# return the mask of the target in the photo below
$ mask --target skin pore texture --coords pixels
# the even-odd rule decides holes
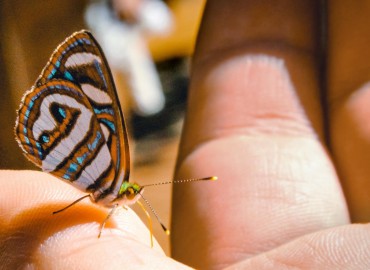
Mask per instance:
[[[26,171],[0,171],[2,192],[0,199],[0,262],[3,269],[188,269],[192,267],[201,269],[370,269],[370,227],[367,223],[370,218],[370,167],[366,164],[370,156],[369,101],[369,53],[367,49],[370,37],[368,32],[370,5],[369,1],[327,1],[327,19],[323,21],[321,1],[267,1],[207,1],[193,62],[187,112],[176,170],[176,179],[217,175],[219,180],[214,182],[192,183],[175,187],[173,197],[171,246],[173,259],[166,257],[157,243],[150,249],[149,232],[133,211],[120,209],[109,221],[99,240],[96,236],[101,222],[109,210],[100,208],[87,200],[80,203],[61,215],[52,216],[51,212],[61,208],[83,194],[72,187],[44,173]],[[321,27],[327,23],[328,38],[325,55],[322,50]],[[321,69],[325,61],[326,70]]]

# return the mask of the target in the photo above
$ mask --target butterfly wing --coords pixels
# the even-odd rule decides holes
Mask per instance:
[[[36,82],[34,87],[25,94],[19,110],[15,129],[16,137],[26,156],[34,163],[46,171],[62,179],[70,182],[81,190],[96,193],[95,200],[102,199],[108,195],[116,194],[123,181],[128,181],[130,169],[130,164],[127,132],[110,69],[100,47],[92,35],[86,30],[75,33],[58,46]]]

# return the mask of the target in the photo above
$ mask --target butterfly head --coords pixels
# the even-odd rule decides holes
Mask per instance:
[[[124,181],[121,186],[116,200],[125,205],[127,205],[134,204],[140,197],[144,190],[144,188],[138,184],[136,183],[132,183],[125,181]]]

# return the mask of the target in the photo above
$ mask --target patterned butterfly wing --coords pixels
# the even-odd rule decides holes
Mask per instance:
[[[72,184],[85,192],[92,192],[96,201],[103,201],[116,196],[123,181],[128,181],[130,169],[129,151],[127,134],[113,79],[106,60],[100,47],[92,35],[86,30],[75,33],[58,46],[33,87],[24,96],[17,116],[15,131],[18,142],[26,155],[31,161],[44,170]]]

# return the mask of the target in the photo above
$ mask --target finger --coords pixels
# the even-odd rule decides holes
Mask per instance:
[[[82,193],[48,174],[29,171],[0,171],[0,179],[2,194],[0,201],[1,211],[0,226],[0,260],[4,269],[34,268],[39,269],[129,269],[139,266],[150,268],[154,263],[162,269],[186,268],[166,257],[156,241],[154,248],[150,248],[150,239],[148,231],[145,226],[132,210],[120,210],[110,219],[102,233],[101,238],[97,238],[101,221],[106,217],[107,211],[96,206],[87,200],[80,202],[67,210],[55,215],[51,212],[62,208],[80,196]]]
[[[316,58],[318,51],[318,31],[319,16],[317,4],[310,7],[313,2],[305,1],[300,4],[293,4],[289,1],[271,6],[267,1],[256,3],[252,1],[236,1],[232,6],[222,1],[213,1],[207,4],[197,43],[192,74],[192,87],[197,89],[190,92],[186,124],[191,124],[191,128],[185,128],[181,147],[180,160],[196,146],[210,138],[225,135],[219,131],[226,124],[232,127],[243,125],[249,115],[257,109],[256,115],[262,113],[257,108],[274,105],[274,110],[281,114],[287,110],[294,110],[298,106],[304,107],[306,114],[298,118],[306,126],[306,121],[310,120],[316,133],[323,138],[322,121],[322,115],[318,85],[317,67],[319,63]],[[235,74],[233,81],[227,81],[230,85],[216,85],[220,81],[210,82],[223,74],[214,72],[210,75],[212,70],[224,63],[233,64],[232,60],[245,55],[254,55],[277,56],[278,64],[287,64],[293,84],[299,84],[298,93],[282,93],[286,96],[269,96],[271,98],[279,98],[280,102],[269,102],[268,96],[264,96],[269,89],[258,95],[260,103],[256,104],[252,100],[257,93],[250,91],[238,91],[239,89],[232,86],[240,84],[238,76],[247,74]],[[220,93],[226,92],[228,98],[223,97]],[[251,95],[241,99],[241,94]],[[279,82],[269,81],[270,86]],[[203,88],[213,86],[208,90]],[[223,90],[228,86],[228,92]],[[284,103],[284,98],[290,99]],[[213,121],[208,121],[209,117]],[[209,77],[207,81],[203,80]]]
[[[224,270],[241,269],[333,269],[370,269],[370,252],[368,246],[370,239],[370,225],[350,225],[322,231],[304,236],[276,249],[231,266]]]
[[[370,30],[368,26],[370,22],[370,1],[359,1],[352,3],[345,1],[329,1],[328,12],[329,31],[328,60],[328,81],[331,124],[331,141],[335,159],[343,185],[348,202],[353,221],[362,222],[370,221],[370,168],[367,163],[370,158],[370,130],[369,126],[370,106],[370,87],[369,82],[370,60],[370,52],[368,48],[370,41]]]
[[[334,169],[320,141],[323,133],[317,66],[317,48],[319,17],[318,3],[311,1],[281,1],[272,3],[268,1],[234,1],[232,5],[225,1],[209,1],[207,5],[199,37],[196,56],[194,63],[188,109],[179,156],[178,178],[217,175],[220,181],[209,183],[198,183],[174,188],[172,251],[174,258],[198,268],[220,267],[270,249],[306,233],[348,222],[346,207]]]

